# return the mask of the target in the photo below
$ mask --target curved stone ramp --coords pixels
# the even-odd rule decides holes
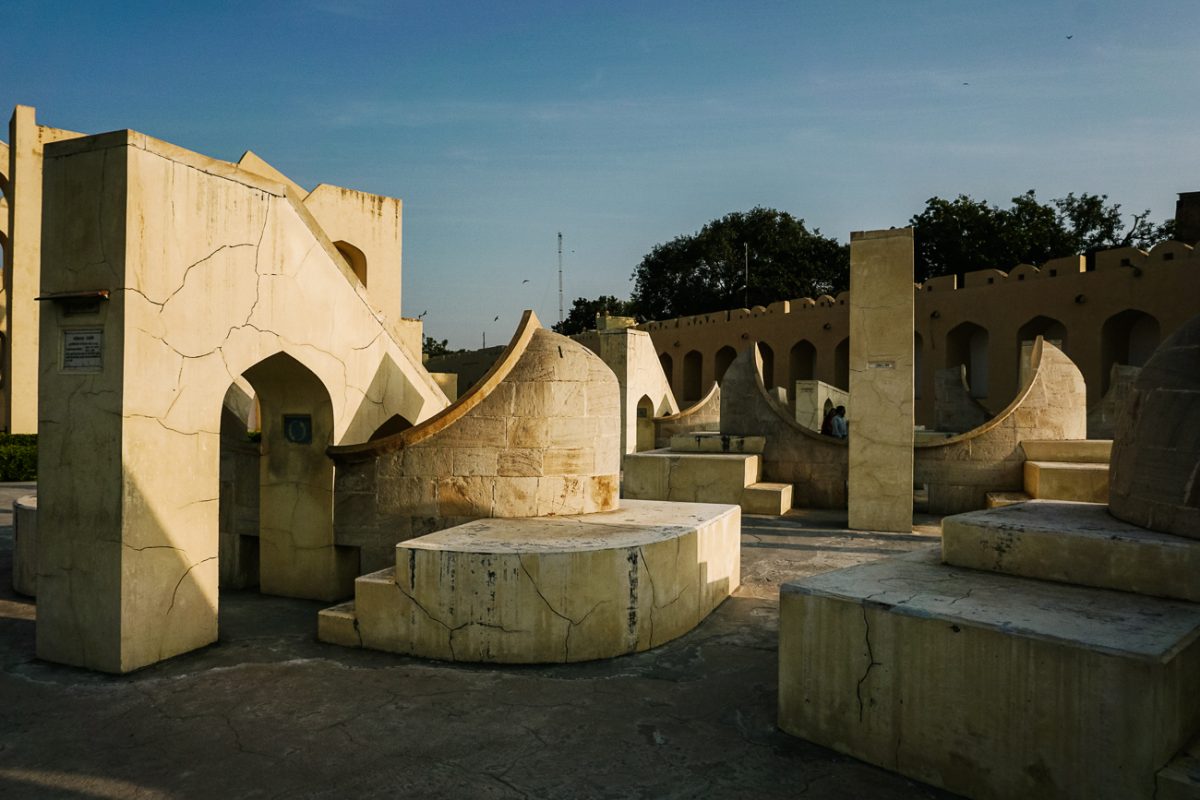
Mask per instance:
[[[721,390],[719,384],[714,383],[707,394],[693,405],[672,414],[654,418],[655,432],[655,448],[669,447],[672,436],[701,431],[714,431],[719,429],[720,417]]]
[[[928,486],[928,511],[937,514],[953,514],[985,508],[987,492],[1022,491],[1024,484],[1024,454],[1020,443],[1025,440],[1086,439],[1086,387],[1081,373],[1072,361],[1055,345],[1038,336],[1032,352],[1031,379],[1007,407],[986,423],[962,434],[941,440],[916,444],[914,448],[914,484]]]
[[[733,362],[724,374],[720,402],[720,432],[725,435],[766,437],[762,456],[762,480],[793,484],[793,507],[845,508],[848,471],[848,449],[845,441],[814,432],[794,420],[791,413],[767,391],[762,376],[762,360],[756,343],[746,348]]]
[[[380,440],[326,450],[338,465],[335,481],[335,536],[338,544],[360,547],[360,573],[379,570],[393,562],[395,543],[481,518],[574,515],[613,510],[618,504],[620,444],[620,393],[615,375],[594,353],[572,340],[542,328],[534,312],[527,310],[512,340],[490,371],[455,403],[423,423]]]
[[[914,446],[914,485],[928,485],[928,509],[931,513],[948,514],[984,508],[988,491],[1022,491],[1024,456],[1019,443],[1031,439],[1084,439],[1086,434],[1085,386],[1080,371],[1060,349],[1039,338],[1034,347],[1030,382],[1004,410],[981,426],[960,435]],[[793,483],[795,507],[842,508],[846,506],[845,484],[848,478],[848,451],[845,442],[813,432],[793,420],[787,409],[767,392],[762,377],[762,362],[755,343],[742,352],[726,372],[722,395],[721,430],[723,434],[767,437],[763,453],[763,480]]]
[[[355,600],[319,613],[318,634],[321,641],[449,661],[508,663],[565,663],[607,658],[650,649],[691,631],[740,584],[740,511],[737,506],[629,500],[616,510],[582,516],[480,520],[397,545],[394,566],[357,579]]]

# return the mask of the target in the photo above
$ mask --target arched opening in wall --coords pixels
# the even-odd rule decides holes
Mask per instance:
[[[366,256],[360,249],[344,241],[335,241],[334,246],[344,259],[361,284],[366,288],[368,276]]]
[[[675,392],[675,385],[673,371],[673,359],[669,353],[664,352],[659,355],[659,361],[669,387]]]
[[[788,383],[787,387],[789,399],[794,404],[796,400],[796,382],[804,380],[812,380],[815,376],[815,368],[816,350],[814,345],[807,340],[800,340],[789,351]]]
[[[399,414],[394,414],[374,431],[367,441],[375,441],[392,436],[413,427],[413,423],[406,418]]]
[[[736,358],[737,354],[736,350],[729,346],[724,346],[716,353],[715,360],[715,379],[719,384],[727,370]]]
[[[769,345],[764,342],[760,341],[758,345],[762,360],[763,383],[768,391],[772,390],[776,384],[775,378],[774,355],[773,350]]]
[[[1138,367],[1143,366],[1160,342],[1160,326],[1156,318],[1140,310],[1128,309],[1111,316],[1103,323],[1101,330],[1101,351],[1102,357],[1101,394],[1106,393],[1110,387],[1112,366],[1119,364]]]
[[[923,359],[923,339],[919,333],[914,332],[914,373],[913,377],[914,385],[914,397],[918,399],[921,397],[921,386]]]
[[[702,356],[699,351],[692,350],[685,355],[683,361],[682,390],[684,400],[690,403],[697,401],[701,398]]]
[[[222,414],[222,450],[230,448],[230,457],[221,460],[239,465],[222,480],[222,504],[234,509],[241,521],[228,525],[235,538],[229,538],[219,554],[237,559],[228,566],[219,558],[219,571],[228,586],[250,581],[254,560],[244,539],[252,536],[252,508],[257,503],[257,580],[264,594],[334,601],[353,594],[353,581],[358,573],[358,548],[335,546],[333,527],[334,466],[325,451],[334,439],[333,407],[328,390],[316,374],[287,353],[276,353],[249,367],[226,393]],[[261,432],[251,467],[249,451],[237,452],[232,446],[238,434],[245,438],[255,398],[259,408]]]
[[[1066,328],[1060,321],[1051,317],[1039,315],[1021,326],[1018,331],[1018,344],[1031,344],[1039,335],[1054,344],[1062,350],[1067,353],[1068,342]]]
[[[636,405],[636,451],[640,452],[655,449],[655,430],[653,421],[655,414],[653,400],[647,395],[643,395]]]
[[[835,349],[834,358],[834,385],[843,390],[849,391],[850,360],[849,357],[849,337],[846,337],[838,343]]]
[[[988,396],[989,370],[988,355],[989,333],[985,328],[970,322],[963,322],[947,333],[945,350],[946,354],[945,367],[951,368],[965,365],[971,398],[982,399]]]
[[[219,532],[218,563],[220,588],[241,589],[257,586],[259,581],[259,533],[260,431],[256,430],[255,398],[245,382],[239,381],[230,385],[223,400],[220,423],[218,526]]]

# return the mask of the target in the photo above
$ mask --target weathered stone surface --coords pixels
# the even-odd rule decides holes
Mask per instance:
[[[851,233],[850,298],[850,397],[854,399],[848,410],[849,436],[848,509],[851,529],[903,532],[911,531],[913,510],[914,346],[913,335],[914,295],[912,289],[914,248],[912,228]]]
[[[1023,480],[1025,492],[1035,499],[1062,500],[1092,503],[1106,503],[1108,499],[1109,477],[1109,466],[1103,463],[1057,462],[1026,460],[1023,467]]]
[[[785,483],[758,482],[750,485],[744,489],[740,505],[745,513],[776,516],[786,513],[792,506],[792,485]]]
[[[1112,439],[1076,439],[1072,440],[1025,440],[1021,442],[1021,447],[1027,460],[1038,461],[1081,463],[1109,463],[1112,449]]]
[[[1182,537],[1150,531],[1114,518],[1103,504],[1036,500],[1017,505],[947,517],[943,522],[943,560],[952,565],[1073,584],[1200,602],[1200,542]]]
[[[34,494],[17,498],[12,504],[14,547],[13,545],[12,585],[15,592],[28,596],[35,596],[37,592],[37,499]]]
[[[335,643],[372,648],[445,660],[520,663],[568,662],[605,658],[646,649],[678,637],[698,624],[740,584],[740,511],[734,506],[627,501],[620,510],[564,518],[479,520],[397,545],[395,566],[357,579],[354,608],[344,605],[321,612],[320,637]]]
[[[714,383],[706,396],[691,406],[676,413],[654,418],[655,437],[654,444],[655,448],[668,448],[672,436],[699,431],[711,431],[719,429],[721,416],[721,390],[718,384]]]
[[[740,436],[723,434],[717,431],[698,431],[693,433],[673,435],[670,439],[669,449],[674,452],[719,453],[745,453],[762,454],[766,444],[765,436]]]
[[[816,576],[782,587],[780,631],[780,726],[788,732],[920,780],[976,797],[1150,798],[1154,791],[1155,775],[1200,723],[1200,605],[953,568],[939,563],[935,547],[926,552]]]
[[[656,450],[625,455],[623,496],[631,499],[700,502],[740,503],[745,487],[758,481],[760,474],[760,457],[755,454],[715,453],[677,453],[670,451]]]
[[[1200,315],[1188,321],[1157,350],[1138,376],[1131,396],[1114,434],[1110,496],[1110,506],[1115,516],[1140,526],[1200,539]]]

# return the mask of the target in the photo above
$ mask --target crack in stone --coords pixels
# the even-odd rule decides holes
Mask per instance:
[[[181,576],[173,590],[171,602],[163,616],[164,620],[168,618],[174,607],[179,589],[182,584],[192,570],[210,561],[215,561],[218,556],[211,556],[192,564]],[[161,649],[160,650],[160,660],[162,660]]]
[[[864,640],[867,648],[868,662],[867,668],[856,684],[856,694],[859,710],[859,718],[860,724],[864,719],[864,704],[862,694],[862,687],[874,666],[882,666],[881,662],[877,662],[874,657],[870,636],[870,626],[867,606],[868,596],[861,605],[864,627]]]

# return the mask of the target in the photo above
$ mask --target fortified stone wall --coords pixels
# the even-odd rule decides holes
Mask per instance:
[[[597,356],[583,346],[540,327],[533,313],[528,311],[520,329],[491,372],[449,408],[422,425],[365,445],[330,448],[330,455],[337,461],[335,528],[338,544],[360,547],[362,572],[375,571],[395,562],[395,543],[484,517],[536,517],[585,514],[617,508],[619,491],[620,397],[616,376]]]
[[[1009,271],[983,270],[967,273],[961,287],[954,276],[936,277],[915,288],[916,422],[933,426],[934,371],[967,363],[975,397],[993,414],[1008,404],[1019,390],[1020,343],[1039,336],[1062,341],[1064,351],[1078,365],[1086,381],[1089,407],[1108,391],[1108,378],[1113,363],[1141,365],[1156,345],[1200,310],[1200,292],[1195,291],[1200,258],[1190,245],[1167,240],[1146,252],[1129,247],[1096,253],[1094,270],[1087,271],[1083,255],[1054,259],[1039,267],[1020,265]],[[816,379],[847,389],[849,378],[849,293],[835,297],[804,298],[755,307],[647,323],[637,327],[650,333],[680,404],[697,400],[722,374],[747,341],[759,341],[766,385],[792,387],[797,380]]]

